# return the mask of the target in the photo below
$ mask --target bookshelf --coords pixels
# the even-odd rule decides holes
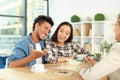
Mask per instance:
[[[101,44],[107,35],[105,33],[108,27],[108,21],[91,21],[89,22],[80,22],[72,23],[73,27],[73,31],[74,35],[73,41],[77,43],[75,44],[77,44],[83,47],[88,50],[92,53],[101,53],[100,46],[101,48]]]

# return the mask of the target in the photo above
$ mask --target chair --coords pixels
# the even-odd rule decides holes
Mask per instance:
[[[4,65],[2,60],[0,58],[0,69],[5,67],[4,66]]]
[[[0,69],[3,68],[5,68],[7,56],[3,55],[0,55]]]

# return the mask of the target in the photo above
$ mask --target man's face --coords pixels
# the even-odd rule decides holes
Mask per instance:
[[[41,40],[45,38],[47,36],[51,29],[51,25],[47,22],[44,22],[40,24],[36,23],[38,24],[37,31],[37,37]]]

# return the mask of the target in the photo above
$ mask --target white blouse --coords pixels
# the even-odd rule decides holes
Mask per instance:
[[[115,43],[111,48],[109,54],[105,57],[92,67],[87,69],[82,70],[79,72],[81,76],[82,76],[84,80],[98,80],[105,76],[109,75],[110,73],[111,75],[112,76],[112,74],[111,73],[116,72],[114,71],[119,70],[120,66],[120,43]],[[119,76],[115,76],[118,77],[114,79],[113,76],[112,78],[109,76],[110,77],[109,80],[120,80],[120,77]],[[120,72],[116,74],[116,75],[120,75]]]

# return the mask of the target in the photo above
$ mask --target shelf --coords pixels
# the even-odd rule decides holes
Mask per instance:
[[[89,22],[85,21],[87,22],[82,22],[72,23],[73,27],[74,37],[73,36],[74,39],[72,40],[78,43],[79,41],[80,45],[81,46],[93,53],[99,53],[97,52],[101,53],[100,48],[100,46],[102,42],[105,38],[106,34],[104,33],[107,31],[105,31],[107,28],[106,29],[107,25],[107,21],[91,21]]]

